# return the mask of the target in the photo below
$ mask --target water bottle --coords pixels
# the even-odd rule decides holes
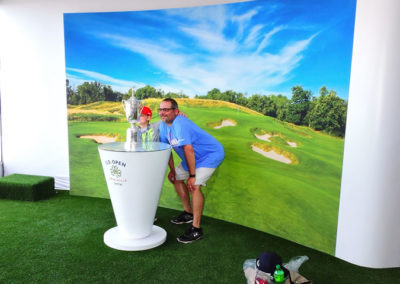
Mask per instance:
[[[284,283],[285,281],[284,271],[281,268],[279,264],[275,266],[277,267],[276,268],[274,272],[274,282],[278,284]]]

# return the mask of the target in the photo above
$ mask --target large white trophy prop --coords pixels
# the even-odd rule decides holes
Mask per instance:
[[[117,226],[108,230],[104,235],[104,241],[107,246],[120,250],[133,251],[150,249],[158,246],[165,242],[167,234],[165,230],[158,226],[153,225],[153,223],[171,151],[170,145],[158,142],[149,142],[145,144],[138,144],[136,138],[126,142],[116,142],[103,144],[99,146],[99,151],[104,172],[117,225]],[[139,112],[141,108],[131,107],[128,110],[131,116],[137,118],[140,116],[134,111]],[[127,140],[131,139],[127,136]]]

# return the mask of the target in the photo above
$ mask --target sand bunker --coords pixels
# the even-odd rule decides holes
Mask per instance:
[[[252,150],[268,158],[281,162],[288,164],[292,163],[292,161],[288,158],[282,155],[278,154],[272,150],[270,151],[266,151],[253,145],[252,146]]]
[[[265,134],[261,135],[255,134],[256,138],[257,138],[264,141],[271,142],[270,138],[274,136],[278,136],[280,135],[275,135]],[[297,143],[295,142],[286,141],[287,144],[291,147],[297,147]]]
[[[228,126],[236,126],[236,123],[230,120],[223,120],[221,123],[221,125],[213,127],[215,128],[213,129],[217,129]]]
[[[84,135],[79,137],[79,138],[90,139],[94,140],[96,143],[101,144],[106,143],[115,142],[117,138],[115,137],[100,136],[90,135]]]
[[[269,139],[270,138],[273,136],[269,134],[259,135],[255,134],[255,136],[259,139],[264,141],[271,142]]]

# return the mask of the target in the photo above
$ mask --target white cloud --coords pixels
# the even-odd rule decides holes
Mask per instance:
[[[204,94],[213,88],[224,90],[231,89],[237,91],[252,93],[260,93],[284,82],[293,76],[292,71],[299,65],[305,51],[317,33],[308,38],[289,42],[279,50],[272,53],[268,48],[276,34],[280,31],[289,27],[282,25],[274,27],[268,32],[263,34],[264,24],[250,25],[251,19],[258,13],[255,9],[233,19],[239,22],[239,34],[243,33],[243,37],[238,37],[237,31],[229,36],[225,35],[221,29],[227,24],[216,20],[199,9],[181,10],[177,9],[167,13],[187,18],[196,24],[191,25],[187,24],[175,27],[186,35],[185,40],[188,36],[199,45],[191,49],[186,45],[186,41],[180,41],[180,37],[173,38],[161,37],[154,40],[148,36],[143,38],[112,34],[97,34],[96,36],[114,46],[139,54],[145,58],[156,68],[168,76],[169,80],[152,84],[160,86],[165,92],[171,91],[176,92],[182,91],[189,95]],[[115,79],[102,74],[86,71],[81,74],[94,76],[98,78],[107,79],[118,85],[132,85],[132,82]],[[208,9],[226,21],[225,9]]]
[[[217,31],[210,30],[201,28],[199,26],[195,27],[181,27],[181,30],[196,40],[198,44],[208,51],[217,52],[233,52],[236,48],[236,44],[234,41],[224,38],[222,34]]]
[[[243,34],[245,29],[252,17],[256,15],[259,12],[255,9],[252,9],[246,13],[238,16],[234,16],[232,17],[232,21],[236,21],[238,23],[238,27],[237,36],[239,39],[242,38]]]
[[[252,27],[250,31],[244,41],[244,45],[245,43],[246,47],[251,48],[257,43],[259,38],[260,38],[260,33],[262,29],[264,26],[260,24]]]
[[[146,85],[140,82],[117,79],[107,75],[92,71],[74,68],[67,68],[67,77],[70,81],[70,85],[75,88],[83,83],[87,81],[96,81],[101,83],[105,85],[110,85],[114,91],[125,92],[134,86],[137,89]],[[74,73],[80,74],[78,75],[72,73]]]
[[[256,53],[258,53],[265,49],[269,43],[272,36],[286,27],[283,26],[280,26],[273,28],[271,31],[266,34],[265,34],[263,39],[259,45],[256,51]]]
[[[214,6],[210,6],[190,8],[178,9],[174,9],[166,10],[165,13],[167,16],[175,18],[178,17],[185,20],[190,22],[192,26],[193,25],[205,26],[212,27],[214,30],[221,31],[223,30],[226,24],[227,16],[227,12],[225,6],[221,5]]]

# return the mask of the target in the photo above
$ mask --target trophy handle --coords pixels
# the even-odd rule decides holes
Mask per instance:
[[[124,111],[126,112],[125,101],[126,100],[122,100],[121,103]]]

